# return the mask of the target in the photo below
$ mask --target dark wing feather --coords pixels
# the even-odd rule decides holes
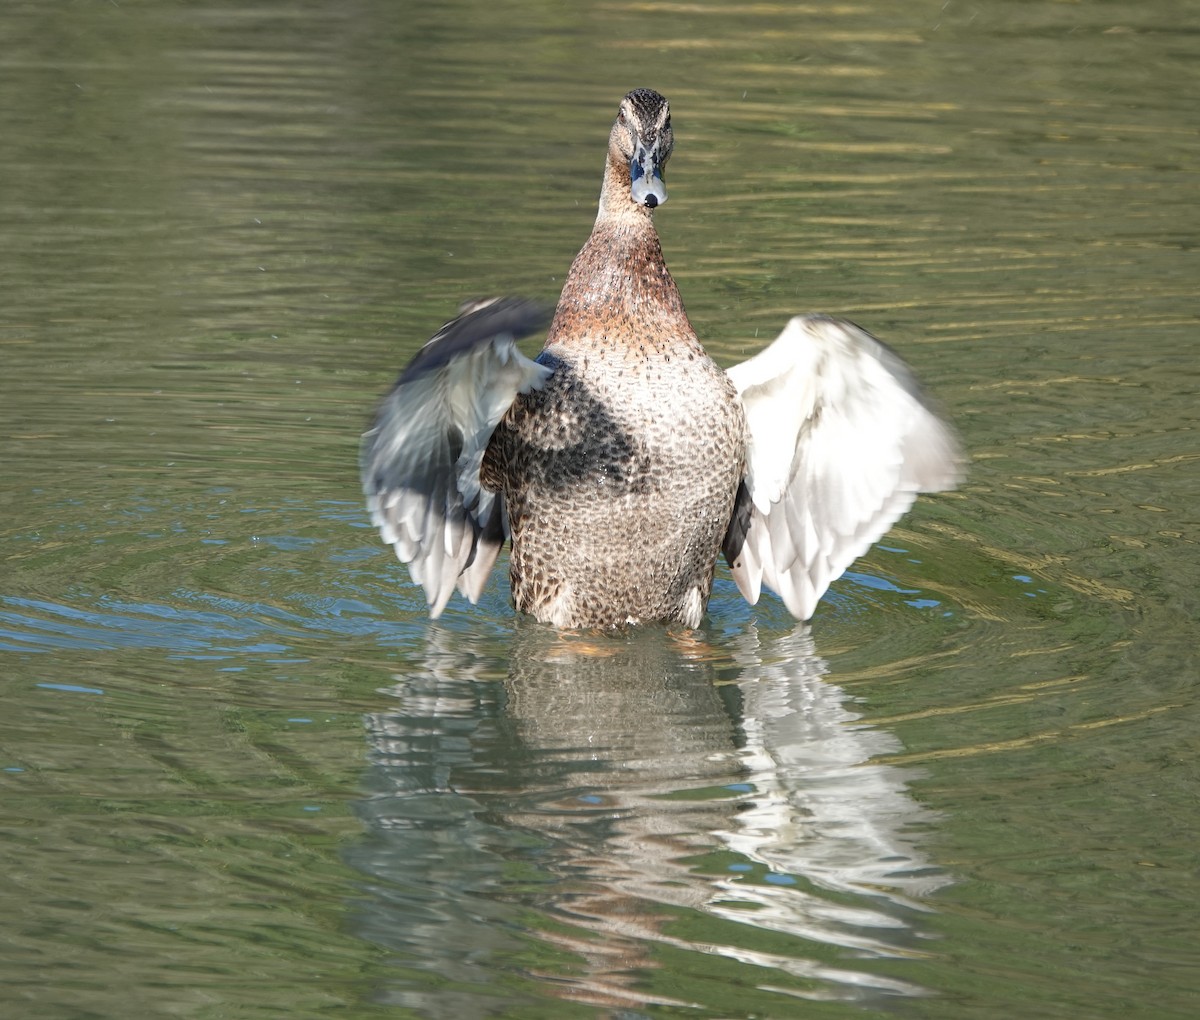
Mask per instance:
[[[541,387],[552,370],[521,355],[514,340],[539,329],[547,319],[542,307],[513,297],[472,304],[446,325],[418,352],[379,406],[372,427],[364,434],[360,461],[364,490],[373,522],[426,593],[432,617],[440,615],[456,586],[474,603],[479,597],[508,533],[501,495],[482,487],[479,475],[483,457],[494,429],[518,395]]]

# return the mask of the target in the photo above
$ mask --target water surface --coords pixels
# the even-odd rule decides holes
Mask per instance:
[[[1200,987],[1196,941],[1197,469],[1195,20],[1184,5],[1015,3],[428,5],[7,4],[0,14],[1,177],[0,619],[3,1013],[23,1017],[913,1016],[953,1018],[1191,1016]],[[925,501],[836,585],[806,629],[768,598],[751,610],[723,574],[701,632],[653,628],[609,640],[561,635],[513,616],[500,575],[476,610],[457,599],[436,624],[361,512],[355,446],[373,403],[405,360],[464,297],[512,291],[551,301],[593,218],[605,137],[621,93],[646,84],[671,97],[677,144],[657,225],[695,326],[724,365],[758,351],[794,312],[848,314],[902,351],[959,427],[974,463],[961,492]]]

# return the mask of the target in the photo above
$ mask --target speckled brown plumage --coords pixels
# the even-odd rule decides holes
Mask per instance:
[[[636,141],[657,143],[664,164],[673,140],[665,98],[639,89],[625,98],[610,138],[597,222],[568,273],[540,362],[555,369],[543,389],[519,396],[493,435],[483,465],[482,484],[503,493],[512,536],[511,577],[516,608],[559,626],[606,627],[653,620],[674,620],[697,626],[708,602],[716,560],[744,470],[746,423],[733,382],[708,357],[695,335],[662,254],[649,209],[632,197],[630,164]]]
[[[432,618],[444,611],[455,590],[477,602],[505,540],[511,538],[512,591],[517,608],[559,627],[609,627],[658,620],[698,626],[709,599],[717,553],[723,551],[738,589],[752,606],[770,588],[797,619],[810,619],[828,586],[911,506],[918,493],[951,489],[961,481],[966,460],[952,428],[934,412],[912,373],[895,352],[850,321],[823,315],[795,315],[768,347],[723,373],[707,356],[694,334],[662,254],[650,212],[668,199],[662,173],[674,142],[666,99],[644,88],[625,96],[611,132],[595,229],[570,268],[543,351],[536,362],[519,353],[514,342],[542,325],[537,305],[514,297],[483,300],[464,308],[423,346],[382,401],[363,440],[360,465],[371,518],[425,592]]]

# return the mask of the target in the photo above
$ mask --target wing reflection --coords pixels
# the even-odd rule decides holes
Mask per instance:
[[[361,914],[361,934],[403,953],[407,967],[440,976],[436,991],[415,975],[390,989],[385,998],[435,1015],[484,1016],[501,1001],[546,995],[623,1008],[647,1002],[697,1006],[703,1002],[649,990],[658,946],[690,953],[699,975],[713,955],[757,969],[745,979],[778,1009],[782,996],[871,1000],[880,996],[920,994],[920,989],[872,967],[872,961],[919,955],[921,897],[950,880],[922,857],[916,842],[927,815],[906,791],[903,771],[870,760],[899,747],[891,734],[859,724],[843,690],[827,682],[806,628],[766,637],[753,628],[719,644],[649,628],[620,638],[570,636],[521,620],[510,645],[433,626],[421,666],[394,678],[398,710],[366,717],[373,762],[362,809],[371,837],[351,852],[352,863],[378,880]],[[755,930],[777,932],[766,952]]]

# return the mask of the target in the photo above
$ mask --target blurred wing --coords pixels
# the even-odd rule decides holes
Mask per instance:
[[[908,366],[889,348],[850,321],[823,316],[793,317],[778,338],[765,350],[728,371],[743,400],[749,431],[746,472],[723,548],[739,590],[754,605],[764,584],[777,592],[795,618],[809,619],[830,583],[871,547],[912,504],[918,493],[952,489],[963,479],[964,459],[954,431],[931,410]]]
[[[373,522],[426,593],[432,617],[440,616],[456,585],[473,604],[478,599],[509,531],[501,495],[481,487],[480,468],[491,434],[518,394],[540,388],[552,370],[527,358],[516,349],[515,340],[542,327],[546,317],[540,305],[506,297],[472,305],[447,324],[418,352],[378,408],[372,427],[364,434],[360,462],[364,490]]]

